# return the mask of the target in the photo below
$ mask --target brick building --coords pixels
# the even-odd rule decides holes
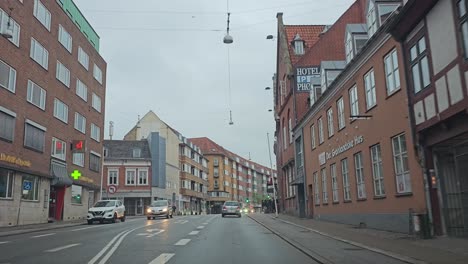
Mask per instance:
[[[0,226],[42,223],[51,220],[85,219],[89,203],[92,204],[99,188],[104,120],[105,83],[106,63],[99,54],[99,37],[76,6],[71,0],[55,1],[0,1],[0,85]],[[79,140],[77,153],[72,153],[71,145],[75,140]]]

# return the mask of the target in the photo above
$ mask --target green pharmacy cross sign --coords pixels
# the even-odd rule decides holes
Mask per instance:
[[[81,172],[78,170],[74,170],[72,174],[71,172],[71,177],[75,178],[74,179],[74,180],[78,180],[81,176]]]

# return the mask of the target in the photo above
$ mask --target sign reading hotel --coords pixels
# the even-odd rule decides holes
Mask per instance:
[[[31,167],[31,161],[25,160],[23,160],[17,157],[3,153],[0,153],[0,161],[1,161],[13,164],[24,167]]]
[[[296,84],[297,92],[308,92],[312,89],[314,84],[320,84],[320,66],[310,66],[312,67],[296,68]]]
[[[361,135],[357,136],[355,136],[354,139],[350,140],[346,142],[342,145],[328,152],[323,152],[318,155],[319,162],[320,166],[325,164],[327,160],[331,159],[343,153],[364,142],[364,137]]]

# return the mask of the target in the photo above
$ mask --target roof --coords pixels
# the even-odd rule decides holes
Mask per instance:
[[[321,68],[326,70],[330,70],[339,69],[341,70],[345,68],[347,64],[346,61],[322,61],[321,64]]]
[[[366,24],[347,24],[346,29],[347,32],[354,33],[363,33],[367,34],[367,28]]]
[[[300,60],[303,55],[295,55],[293,47],[292,42],[296,37],[298,35],[304,42],[304,49],[306,53],[319,39],[321,34],[324,30],[326,26],[324,25],[284,25],[285,30],[288,44],[288,48],[291,59],[293,65]]]
[[[151,155],[149,147],[149,144],[147,140],[104,140],[104,147],[107,148],[107,154],[106,159],[150,159]],[[137,148],[141,149],[141,154],[140,158],[133,158],[133,149]]]

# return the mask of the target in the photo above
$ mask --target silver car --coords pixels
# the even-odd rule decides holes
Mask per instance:
[[[235,201],[226,201],[223,206],[222,209],[222,217],[225,217],[225,215],[235,215],[239,217],[241,217],[241,213],[240,208],[241,210],[241,205],[239,202]]]
[[[153,201],[150,206],[146,209],[146,214],[148,221],[152,218],[154,219],[159,216],[163,216],[167,218],[172,218],[173,216],[173,210],[168,201],[169,200],[156,200],[158,201]]]

